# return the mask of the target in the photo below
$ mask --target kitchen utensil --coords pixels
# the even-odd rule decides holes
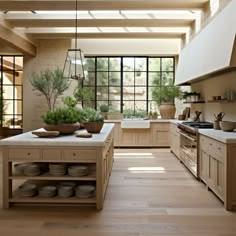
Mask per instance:
[[[225,115],[225,113],[224,112],[220,112],[220,113],[216,115],[214,113],[214,116],[217,121],[222,121],[222,120]]]
[[[195,111],[195,116],[193,120],[197,122],[201,121],[200,120],[201,111],[200,113],[200,111]]]

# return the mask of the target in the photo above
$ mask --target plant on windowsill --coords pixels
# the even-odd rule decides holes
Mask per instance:
[[[49,111],[45,114],[42,115],[42,118],[45,124],[44,127],[45,130],[50,131],[59,131],[61,135],[62,134],[71,134],[73,133],[80,128],[80,124],[76,121],[78,121],[78,112],[74,109],[67,107],[62,107],[64,108],[59,108],[52,110],[54,111]]]
[[[100,111],[101,115],[105,118],[103,119],[107,119],[108,106],[106,104],[102,104],[100,107]]]
[[[87,132],[92,133],[100,133],[101,130],[103,126],[104,122],[104,118],[102,116],[99,112],[92,108],[87,108],[83,109],[83,118],[82,118],[84,126],[87,131]]]

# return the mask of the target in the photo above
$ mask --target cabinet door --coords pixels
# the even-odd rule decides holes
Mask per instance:
[[[119,139],[120,127],[120,123],[115,123],[114,132],[114,146],[119,146],[120,144]]]
[[[215,188],[216,192],[220,199],[221,198],[223,201],[224,197],[224,190],[225,186],[224,181],[224,163],[220,161],[216,160],[216,169],[217,167],[216,173]]]
[[[170,146],[169,135],[169,131],[158,131],[158,130],[154,128],[153,133],[152,142],[153,146]]]
[[[140,146],[151,146],[152,142],[151,132],[150,129],[139,129],[138,131],[137,144]]]
[[[207,182],[208,177],[209,161],[209,156],[204,150],[200,149],[200,162],[199,166],[200,170],[199,171],[200,177],[206,184]]]
[[[137,130],[135,129],[120,129],[120,146],[136,146],[136,134]]]
[[[170,149],[174,154],[176,151],[175,145],[176,147],[175,142],[175,134],[171,132],[170,133]]]
[[[207,183],[210,188],[214,191],[215,187],[215,183],[217,174],[216,171],[217,173],[217,160],[210,155],[209,154],[209,159],[208,174],[208,178]]]

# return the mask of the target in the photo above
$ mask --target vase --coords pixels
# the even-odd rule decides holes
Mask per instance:
[[[79,123],[75,123],[73,124],[44,124],[43,128],[47,131],[57,131],[61,133],[59,134],[72,134],[77,130],[79,130],[80,126],[80,124]]]
[[[176,109],[175,104],[171,103],[164,103],[160,105],[159,108],[160,114],[162,119],[173,119],[175,116]]]

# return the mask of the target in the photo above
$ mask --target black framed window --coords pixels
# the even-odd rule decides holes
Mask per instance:
[[[94,56],[94,57],[85,57],[86,63],[87,77],[82,86],[92,91],[93,97],[88,101],[83,101],[84,106],[93,106],[97,111],[102,104],[106,104],[109,108],[109,112],[122,112],[125,116],[136,115],[144,116],[148,111],[157,109],[157,102],[152,97],[152,91],[159,87],[168,86],[173,85],[175,72],[174,70],[175,61],[174,57],[157,57],[135,56]]]
[[[0,117],[1,127],[18,128],[22,128],[23,112],[23,56],[7,56],[3,55],[5,56],[0,56],[0,82],[1,86],[0,91]]]

